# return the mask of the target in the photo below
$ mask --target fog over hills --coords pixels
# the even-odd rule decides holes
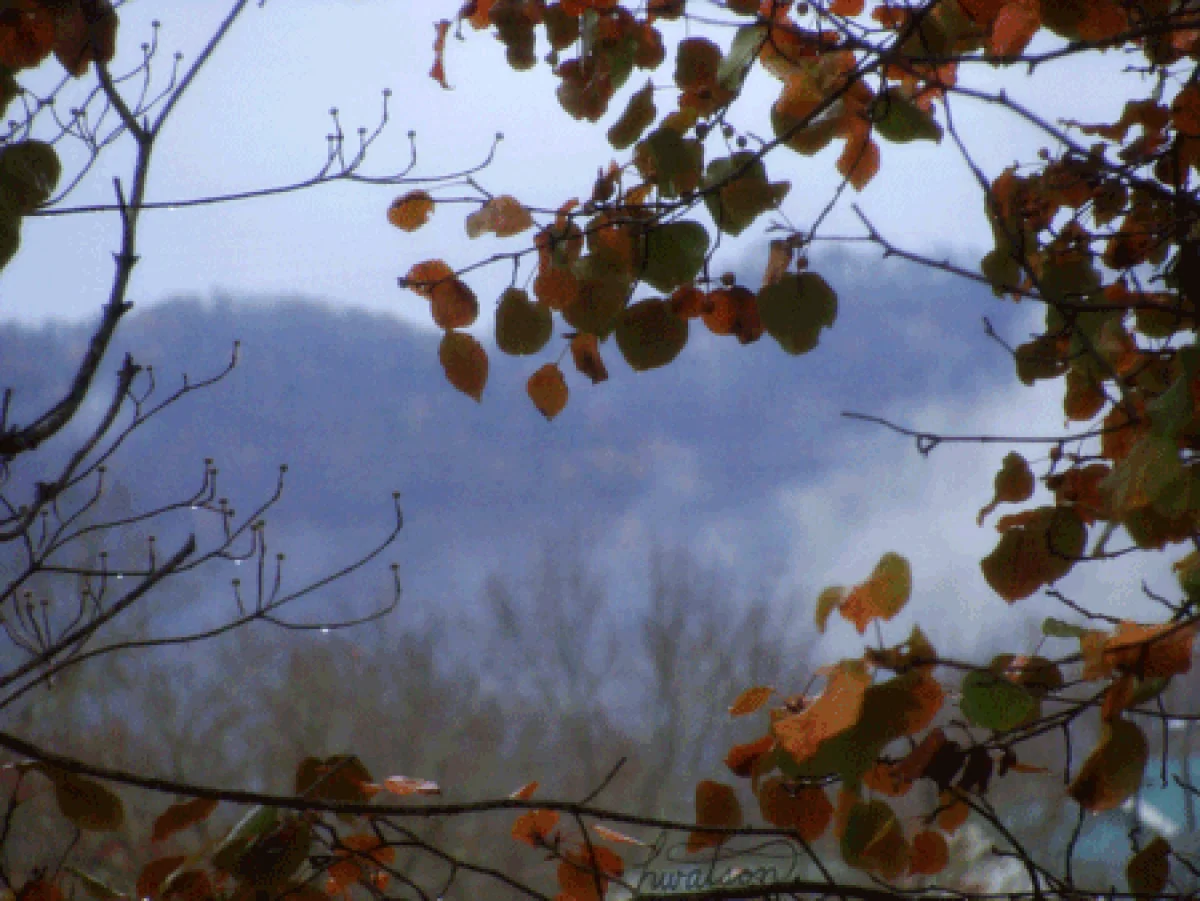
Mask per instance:
[[[762,567],[783,573],[798,536],[777,515],[781,488],[835,492],[855,471],[857,454],[883,449],[908,465],[922,464],[910,441],[839,415],[845,409],[897,418],[946,402],[968,407],[1013,384],[1012,363],[1001,346],[983,335],[984,314],[1015,344],[1024,339],[1021,307],[993,299],[988,291],[914,266],[838,258],[821,268],[841,296],[838,322],[810,355],[789,358],[768,336],[746,348],[692,323],[690,344],[672,366],[645,374],[629,370],[611,341],[601,347],[611,378],[597,387],[569,370],[570,404],[557,421],[547,423],[524,396],[524,378],[549,356],[515,359],[502,356],[487,338],[492,372],[480,405],[446,385],[437,358],[437,336],[393,318],[299,298],[179,298],[131,313],[104,365],[105,381],[92,392],[97,411],[124,352],[153,367],[160,392],[219,371],[240,340],[240,365],[221,383],[186,399],[137,432],[110,467],[140,502],[170,499],[198,485],[203,457],[215,457],[221,470],[221,492],[241,506],[271,491],[280,462],[289,464],[287,497],[269,521],[297,565],[329,565],[367,547],[390,523],[390,491],[401,490],[407,526],[390,558],[400,563],[410,602],[440,605],[470,596],[487,570],[518,564],[546,539],[575,534],[611,562],[642,566],[648,540],[693,548],[705,561],[752,578]],[[85,325],[59,324],[33,329],[10,324],[1,329],[4,383],[13,386],[17,421],[63,390],[89,335]],[[832,495],[820,515],[832,516],[851,499]],[[405,292],[396,300],[410,309],[424,302]],[[884,497],[893,487],[879,484],[873,492]]]

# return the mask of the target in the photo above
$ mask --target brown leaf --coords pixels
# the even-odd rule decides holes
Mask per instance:
[[[431,310],[434,321],[441,329],[457,329],[469,327],[477,319],[479,311],[479,303],[474,293],[466,283],[457,278],[450,278],[439,283],[432,289]]]
[[[488,378],[488,359],[485,351],[476,339],[466,333],[450,331],[444,335],[439,348],[439,358],[448,381],[456,388],[479,402]]]
[[[443,19],[435,24],[434,60],[429,75],[445,89],[450,90],[451,86],[447,83],[444,66],[444,55],[447,35],[451,25],[451,21]]]
[[[575,364],[578,371],[589,378],[595,384],[607,380],[608,374],[598,349],[598,341],[595,335],[587,333],[579,333],[572,337],[570,347]]]
[[[709,780],[703,780],[696,787],[696,823],[700,826],[712,826],[733,828],[740,827],[743,822],[741,807],[732,788],[726,785]],[[704,848],[722,844],[726,840],[726,836],[721,834],[697,830],[690,833],[687,843],[687,853],[694,853]]]
[[[155,820],[152,830],[151,841],[156,842],[164,840],[171,835],[206,819],[218,805],[218,801],[211,799],[196,798],[173,804]]]

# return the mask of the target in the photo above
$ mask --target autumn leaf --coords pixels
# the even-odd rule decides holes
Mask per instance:
[[[773,749],[775,745],[775,739],[770,735],[766,735],[752,742],[736,745],[731,748],[724,761],[727,767],[736,775],[743,778],[749,778],[752,774],[756,763]]]
[[[549,844],[549,837],[559,822],[559,815],[556,811],[544,810],[537,810],[524,812],[518,817],[513,826],[511,834],[514,839],[536,847],[541,847]]]
[[[773,693],[775,689],[765,686],[755,686],[740,693],[728,710],[732,717],[743,716],[757,711],[762,707]]]
[[[911,567],[907,559],[893,552],[888,552],[881,557],[869,579],[852,589],[839,606],[841,615],[854,624],[860,634],[864,633],[868,624],[876,619],[889,620],[898,614],[907,603],[911,595],[912,585]]]
[[[610,828],[602,824],[594,824],[592,827],[593,831],[600,837],[605,840],[620,844],[630,844],[645,847],[646,843],[616,830]]]
[[[398,796],[407,796],[415,794],[422,795],[436,795],[441,794],[441,790],[437,783],[429,780],[402,776],[392,776],[384,780],[383,787],[389,792]]]
[[[533,796],[539,786],[539,781],[533,781],[524,785],[509,795],[510,799],[522,800],[526,800]]]
[[[866,669],[855,660],[839,665],[830,677],[824,692],[804,710],[772,722],[772,732],[782,748],[799,764],[816,753],[821,743],[853,727],[859,720],[870,679]]]
[[[396,227],[409,232],[415,231],[428,222],[434,208],[434,200],[428,192],[421,190],[414,190],[394,200],[388,210],[388,221]]]
[[[205,820],[216,808],[218,803],[215,799],[195,798],[174,804],[155,820],[150,837],[152,842],[162,841],[175,833]]]
[[[1018,503],[1029,499],[1032,495],[1034,487],[1033,475],[1024,457],[1015,452],[1010,452],[1004,458],[1000,472],[995,477],[993,499],[979,512],[977,523],[981,526],[986,516],[1001,503]]]
[[[1169,677],[1190,672],[1195,630],[1194,626],[1177,624],[1145,625],[1122,621],[1105,644],[1103,655],[1107,664],[1143,678],[1152,677]]]
[[[1148,743],[1137,725],[1124,720],[1117,720],[1104,725],[1100,740],[1083,764],[1068,788],[1068,793],[1083,807],[1092,812],[1100,812],[1116,808],[1136,792],[1140,786],[1148,755]]]
[[[439,358],[448,381],[456,388],[476,400],[480,402],[488,375],[488,359],[485,351],[475,338],[462,332],[448,331],[444,336],[439,347]]]
[[[428,260],[416,264],[412,266],[406,276],[401,279],[401,285],[427,299],[432,300],[435,288],[441,283],[455,277],[453,269],[442,260]]]
[[[436,81],[445,89],[449,90],[451,86],[447,83],[444,65],[444,58],[447,35],[452,23],[448,20],[443,19],[435,24],[434,60],[429,74],[432,79]]]
[[[501,195],[488,200],[479,210],[469,215],[466,220],[466,232],[470,238],[476,238],[485,233],[493,233],[498,237],[511,237],[533,226],[534,222],[528,210],[514,197],[507,195]]]
[[[441,328],[445,330],[467,328],[476,321],[479,311],[479,303],[474,293],[466,283],[457,278],[449,278],[438,283],[432,288],[431,311],[434,322]]]
[[[823,835],[832,820],[833,807],[824,790],[813,787],[789,787],[780,777],[771,777],[759,787],[757,794],[760,810],[764,820],[780,828],[794,829],[805,842],[815,841]]]
[[[949,864],[949,851],[945,838],[938,832],[927,830],[915,834],[912,840],[908,873],[915,875],[937,875]]]
[[[599,353],[597,337],[593,334],[585,333],[575,334],[571,339],[570,344],[571,354],[578,371],[589,378],[595,384],[605,381],[608,377],[607,370]]]
[[[741,807],[732,788],[724,784],[704,779],[697,785],[695,800],[695,821],[698,826],[709,826],[735,828],[741,826],[743,821]],[[695,853],[705,848],[722,844],[727,839],[724,834],[695,830],[688,835],[687,848],[688,853]]]
[[[568,398],[568,389],[562,371],[556,364],[546,363],[529,378],[526,391],[536,407],[548,420],[552,420],[565,408]]]

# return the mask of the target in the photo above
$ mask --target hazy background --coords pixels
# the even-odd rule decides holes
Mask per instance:
[[[862,639],[837,618],[825,638],[813,634],[812,605],[820,588],[863,580],[884,551],[900,551],[914,564],[914,599],[882,636],[895,644],[919,621],[938,647],[964,656],[1037,647],[1039,617],[1063,612],[1039,597],[1008,607],[985,585],[977,564],[998,536],[975,521],[1006,448],[947,444],[922,459],[910,440],[839,415],[856,410],[936,433],[1057,434],[1064,426],[1058,392],[1021,387],[1005,350],[982,333],[985,314],[1011,345],[1026,340],[1037,311],[847,242],[819,247],[812,261],[840,294],[839,321],[809,356],[789,358],[768,338],[746,348],[693,324],[690,346],[668,369],[635,375],[606,347],[611,380],[595,388],[571,372],[568,409],[549,425],[525,398],[524,380],[543,359],[515,361],[493,352],[490,383],[479,406],[444,382],[425,303],[395,284],[413,262],[438,255],[463,266],[511,244],[465,239],[462,206],[440,207],[428,228],[408,236],[386,225],[385,208],[404,186],[332,185],[275,198],[145,214],[131,296],[138,308],[122,326],[87,415],[46,453],[53,458],[96,416],[124,351],[153,366],[161,390],[220,370],[240,339],[241,363],[229,377],[136,432],[112,466],[113,503],[134,510],[184,497],[198,485],[205,456],[219,463],[222,493],[244,510],[272,491],[279,463],[289,464],[285,498],[268,523],[296,584],[355,558],[388,531],[392,490],[401,491],[406,527],[385,560],[295,611],[298,618],[354,615],[385,597],[394,560],[405,585],[401,606],[384,627],[328,636],[251,630],[213,645],[89,667],[22,709],[16,731],[110,761],[208,781],[286,789],[298,758],[353,749],[376,771],[439,779],[452,798],[494,795],[543,777],[549,795],[584,794],[623,754],[631,758],[612,803],[687,817],[696,778],[721,778],[729,741],[753,739],[753,727],[730,728],[721,713],[741,688],[763,681],[799,692],[818,665],[861,652]],[[158,202],[291,183],[321,168],[335,105],[353,151],[356,127],[377,125],[382,88],[392,87],[391,123],[362,172],[392,174],[409,163],[408,129],[417,130],[417,176],[435,176],[480,162],[498,130],[507,135],[479,183],[542,207],[590,191],[594,169],[612,159],[600,126],[572,122],[558,107],[549,75],[508,71],[500,44],[480,33],[448,45],[449,93],[428,78],[434,21],[459,4],[291,0],[250,9],[196,84],[157,147],[149,199]],[[18,422],[61,394],[108,291],[118,226],[111,213],[28,220],[21,253],[0,277],[0,383],[11,388]],[[977,187],[950,147],[883,145],[883,172],[856,200],[885,235],[906,246],[974,268],[990,240]],[[1053,108],[1066,94],[1081,121],[1115,118],[1126,92],[1118,56],[1009,78],[1009,88],[1036,108]],[[221,15],[221,5],[168,0],[124,4],[120,39],[131,57],[161,18],[156,75],[166,77],[176,48],[192,57]],[[1079,601],[1133,618],[1152,615],[1138,584],[1174,594],[1168,562],[1129,558],[1073,572],[1059,587]],[[229,615],[234,564],[221,563],[165,592],[132,629],[178,630]],[[1033,156],[1042,142],[979,106],[956,105],[957,122],[988,175]],[[779,152],[768,161],[770,176],[795,185],[781,212],[803,228],[833,190],[835,149],[811,161]],[[766,236],[759,227],[723,249],[715,264],[753,285],[761,277]],[[128,173],[128,148],[113,148],[65,207],[112,201],[111,176]],[[771,84],[752,81],[733,121],[762,135]],[[481,335],[509,271],[504,266],[471,278],[483,304]],[[826,234],[862,236],[846,202]],[[162,547],[194,526],[186,510],[161,528]],[[132,844],[103,852],[113,866],[146,850]],[[985,70],[963,72],[963,81],[995,88],[1000,81]],[[139,561],[140,541],[111,551]],[[28,485],[41,473],[22,469],[13,479]]]

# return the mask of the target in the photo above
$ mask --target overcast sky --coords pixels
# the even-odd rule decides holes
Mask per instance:
[[[409,129],[417,132],[418,165],[413,175],[430,176],[471,166],[484,158],[497,131],[506,134],[494,164],[478,178],[487,189],[546,207],[589,192],[596,168],[616,157],[603,138],[608,123],[576,123],[559,108],[548,68],[518,74],[507,67],[499,41],[467,28],[467,41],[450,40],[447,54],[448,92],[429,79],[435,19],[453,16],[459,0],[274,0],[246,11],[180,105],[155,151],[148,198],[166,201],[279,185],[312,176],[324,162],[334,106],[353,146],[357,128],[377,125],[383,88],[392,89],[391,124],[361,171],[374,176],[397,172],[409,164]],[[441,256],[458,267],[515,242],[465,239],[463,205],[440,208],[431,224],[414,236],[395,231],[384,221],[388,202],[408,188],[338,184],[287,196],[191,209],[149,212],[144,216],[131,299],[140,304],[185,295],[303,293],[427,320],[427,306],[395,285],[415,260]],[[922,142],[907,146],[882,144],[883,171],[858,197],[849,191],[826,233],[862,235],[848,201],[858,201],[884,234],[908,247],[943,252],[974,266],[990,238],[977,186],[947,140],[941,147]],[[31,220],[25,227],[22,251],[0,277],[0,316],[26,321],[95,315],[111,275],[119,223],[111,213]],[[161,20],[155,82],[163,84],[176,49],[192,59],[229,4],[188,0],[131,0],[121,9],[120,62],[137,61],[154,19]],[[1059,109],[1067,96],[1072,114],[1085,121],[1112,115],[1120,108],[1119,57],[1088,62],[1048,64],[1032,79],[1013,71],[1004,82],[1012,95],[1037,108]],[[991,177],[1014,160],[1030,160],[1043,141],[979,105],[959,101],[954,109],[962,133]],[[770,176],[794,183],[782,211],[801,228],[823,207],[837,182],[833,164],[841,142],[812,160],[779,150],[768,161]],[[107,152],[67,205],[113,201],[112,178],[129,172],[130,141]],[[778,82],[759,73],[730,117],[741,129],[769,136],[766,112]],[[506,264],[472,280],[481,299],[500,292],[509,275]],[[762,230],[751,230],[718,264],[734,268]],[[963,82],[995,88],[1002,83],[986,66],[962,73]],[[636,73],[612,105],[611,120],[645,76]],[[670,85],[670,61],[654,74],[655,83]],[[727,45],[733,29],[705,31]],[[734,23],[737,19],[713,7],[713,16]]]

